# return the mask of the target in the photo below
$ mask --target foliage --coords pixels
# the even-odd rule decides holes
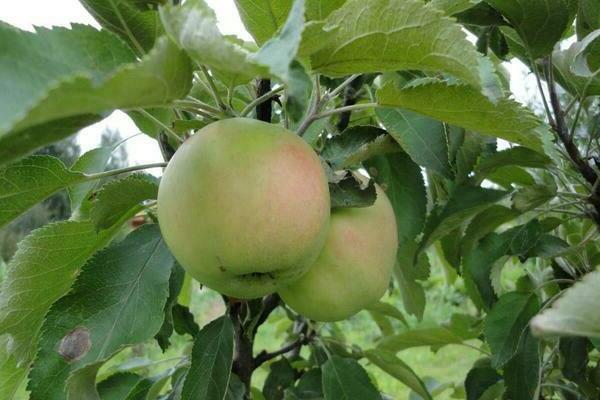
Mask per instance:
[[[0,23],[0,142],[0,223],[3,227],[0,269],[0,398],[4,399],[379,399],[396,396],[381,376],[396,380],[410,399],[599,399],[600,321],[596,312],[600,296],[598,229],[600,225],[600,103],[600,8],[593,0],[334,0],[238,0],[234,1],[253,43],[220,33],[214,13],[203,1],[80,0],[102,29],[79,25],[28,32]],[[233,117],[251,117],[287,127],[308,142],[320,157],[329,181],[332,207],[370,207],[376,199],[375,182],[386,192],[394,210],[400,242],[389,295],[345,322],[317,323],[293,312],[276,293],[246,302],[194,287],[164,244],[156,218],[158,178],[138,171],[165,166],[185,140],[210,122]],[[80,156],[73,134],[115,110],[123,110],[161,149],[165,162],[129,167],[119,138],[104,139],[100,147]],[[409,356],[419,349],[432,349],[429,361],[460,345],[477,353],[480,358],[463,357],[458,361],[473,364],[460,380],[426,377],[426,366]],[[511,95],[501,63],[515,59],[524,64],[540,89],[536,110],[516,102]],[[432,305],[442,307],[449,318],[431,312]]]

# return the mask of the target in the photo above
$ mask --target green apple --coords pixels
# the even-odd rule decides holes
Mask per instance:
[[[279,126],[251,119],[235,118],[215,122],[198,131],[179,148],[166,169],[160,184],[158,199],[158,219],[164,239],[177,260],[189,274],[201,283],[223,294],[240,299],[256,298],[275,292],[279,286],[297,279],[304,274],[319,254],[326,239],[330,216],[330,202],[327,179],[319,158],[310,146],[295,134]]]
[[[328,322],[346,319],[382,297],[388,287],[395,261],[398,244],[395,216],[389,200],[383,190],[377,185],[377,200],[372,206],[363,208],[344,208],[334,209],[331,216],[331,221],[326,243],[320,255],[309,271],[298,280],[279,289],[279,293],[287,305],[300,314],[312,320]]]

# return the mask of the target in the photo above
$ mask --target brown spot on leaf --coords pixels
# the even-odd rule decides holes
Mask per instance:
[[[62,338],[59,344],[58,352],[63,359],[68,363],[81,359],[91,349],[91,344],[90,331],[85,327],[77,327]]]

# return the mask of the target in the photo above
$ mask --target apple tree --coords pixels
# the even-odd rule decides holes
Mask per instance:
[[[235,0],[236,8],[253,42],[221,34],[213,11],[201,0],[80,0],[102,28],[79,25],[23,31],[0,21],[0,226],[4,226],[57,192],[68,192],[72,217],[40,227],[24,238],[0,275],[0,399],[267,399],[388,399],[396,394],[382,392],[368,373],[377,368],[411,389],[411,399],[435,399],[443,390],[466,400],[600,399],[600,249],[597,242],[600,225],[600,3],[594,0]],[[142,133],[156,141],[163,159],[154,163],[106,170],[115,146],[94,148],[69,165],[50,155],[30,155],[104,118],[116,109],[127,113]],[[422,379],[402,358],[402,350],[417,347],[436,349],[450,345],[466,345],[482,354],[460,384]],[[423,318],[430,269],[444,268],[448,283],[464,292],[463,312],[426,330],[411,322]],[[166,352],[175,332],[188,340],[175,365],[144,373],[125,360],[112,375],[102,368],[128,349],[153,340]],[[200,327],[185,301],[192,279],[222,297],[225,313]],[[337,324],[362,310],[367,310],[377,331],[370,346],[358,346],[346,338]],[[290,322],[269,341],[279,343],[275,351],[257,347],[256,338],[275,311]],[[516,101],[511,91],[529,85],[536,90],[527,106]],[[402,299],[402,309],[380,299],[387,292]],[[521,65],[528,74],[509,73],[507,65]],[[261,386],[253,377],[258,370],[267,374]],[[506,275],[507,269],[518,271],[518,279]]]

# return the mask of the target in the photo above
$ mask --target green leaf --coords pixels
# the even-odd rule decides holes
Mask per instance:
[[[554,74],[557,80],[563,88],[572,94],[581,97],[595,96],[600,95],[600,78],[597,76],[581,76],[575,73],[571,70],[576,58],[583,48],[583,42],[575,42],[568,48],[564,50],[556,50],[552,57],[554,69]]]
[[[582,336],[594,338],[600,338],[600,317],[597,311],[597,306],[600,300],[600,271],[595,271],[586,275],[582,280],[566,290],[564,294],[549,308],[533,319],[531,325],[533,333],[537,336]]]
[[[576,2],[568,0],[484,0],[500,12],[514,27],[534,58],[540,58],[551,53],[555,45],[561,38],[566,29],[570,26],[576,7]]]
[[[180,304],[175,304],[172,309],[173,317],[173,325],[176,332],[181,335],[188,334],[195,337],[199,331],[199,327],[195,321],[194,316],[191,312],[188,307]]]
[[[0,227],[5,225],[39,202],[60,190],[86,179],[84,174],[68,170],[60,159],[50,156],[40,155],[32,156],[0,168]]]
[[[289,70],[289,74],[287,82],[285,102],[284,106],[291,123],[290,128],[296,127],[308,111],[310,104],[310,100],[313,90],[313,83],[311,77],[306,71],[303,65],[297,61],[293,61],[290,66]]]
[[[499,205],[493,205],[475,216],[469,224],[461,241],[461,254],[464,256],[474,249],[478,242],[487,235],[492,232],[497,228],[510,221],[518,217],[520,213],[509,208]]]
[[[412,112],[399,109],[390,108],[376,109],[376,114],[383,125],[411,158],[416,163],[423,167],[431,169],[446,177],[451,179],[453,175],[450,165],[448,143],[444,126],[441,122],[423,116]]]
[[[529,328],[526,328],[515,356],[507,363],[504,369],[504,378],[506,386],[506,398],[513,400],[529,400],[535,397],[539,382],[539,378],[541,358],[541,346],[539,340],[532,336]]]
[[[12,337],[11,351],[19,362],[27,362],[33,356],[33,352],[44,317],[53,303],[67,293],[84,263],[99,249],[105,246],[120,227],[120,224],[98,233],[90,221],[66,221],[47,225],[33,232],[19,243],[18,251],[10,262],[7,275],[0,290],[0,335],[6,333]]]
[[[243,23],[246,29],[252,36],[258,45],[261,45],[276,34],[276,33],[284,23],[292,7],[293,0],[234,0]],[[308,21],[317,21],[325,19],[330,13],[341,6],[347,0],[306,0],[306,17]]]
[[[300,378],[296,386],[292,388],[288,388],[284,393],[284,400],[315,400],[323,398],[322,379],[322,374],[320,368],[313,368],[304,373]]]
[[[237,375],[231,373],[231,377],[228,386],[226,395],[223,400],[243,400],[246,393],[246,388],[244,384]],[[253,390],[256,388],[251,388],[251,395],[252,399],[261,400],[266,400],[260,395],[255,395]]]
[[[322,157],[331,164],[334,169],[342,169],[359,164],[360,162],[378,154],[374,153],[382,150],[383,145],[387,145],[387,132],[384,130],[375,126],[365,125],[357,125],[346,129],[340,134],[326,140],[321,155]],[[393,146],[389,146],[391,151],[397,149]]]
[[[89,151],[85,153],[71,166],[71,170],[87,174],[103,172],[112,154],[113,148],[101,147]],[[79,208],[80,208],[87,195],[98,183],[97,181],[91,181],[72,186],[67,188],[70,200],[72,213]]]
[[[410,330],[383,338],[378,344],[377,349],[392,353],[396,353],[403,350],[411,348],[429,346],[435,349],[438,349],[444,346],[454,344],[459,344],[469,340],[477,338],[480,334],[478,329],[465,329],[463,325],[460,316],[455,315],[449,324],[426,328],[419,328]]]
[[[395,319],[399,321],[406,326],[408,326],[408,323],[405,318],[401,311],[392,305],[381,301],[371,304],[367,307],[365,309],[372,313],[376,313],[385,316]]]
[[[470,132],[464,135],[464,140],[454,154],[453,166],[455,171],[455,181],[459,184],[466,182],[469,178],[479,158],[482,155],[487,138],[477,134]],[[457,129],[456,127],[450,127],[450,130]]]
[[[506,196],[507,192],[496,190],[470,186],[458,186],[452,192],[445,206],[435,208],[428,217],[424,230],[424,234],[420,246],[420,250],[425,249],[434,242],[454,230],[458,226],[477,214],[489,207]]]
[[[121,372],[115,374],[104,380],[98,383],[97,387],[99,398],[101,400],[125,400],[129,394],[143,378],[139,375],[128,372]]]
[[[376,349],[371,350],[367,350],[364,354],[369,361],[405,385],[426,400],[432,400],[432,397],[427,388],[419,376],[403,361],[394,354]]]
[[[476,293],[470,292],[471,297],[476,304],[480,305],[489,310],[498,299],[492,284],[492,271],[496,264],[505,262],[503,258],[508,254],[512,237],[506,234],[501,234],[491,233],[478,243],[470,252],[466,254],[463,260],[463,272],[465,277],[467,289],[471,281],[475,285]]]
[[[600,36],[600,30],[596,30],[588,35],[579,42],[580,46],[574,57],[573,65],[571,67],[572,72],[579,76],[589,79],[593,79],[597,77],[597,73],[600,68],[600,46],[598,46],[598,39]]]
[[[400,246],[397,254],[397,261],[394,270],[394,276],[398,284],[402,298],[404,307],[407,312],[415,316],[420,320],[423,318],[426,302],[425,292],[422,286],[418,281],[424,281],[429,277],[430,271],[430,265],[427,255],[424,251],[418,255],[415,264],[415,257],[417,249],[416,242],[412,241],[404,243]]]
[[[528,172],[522,168],[514,166],[506,166],[504,167],[500,167],[486,177],[486,179],[508,190],[513,190],[516,188],[512,185],[525,186],[531,186],[535,185],[535,178]]]
[[[405,70],[420,70],[450,74],[477,88],[481,88],[491,97],[497,97],[499,89],[494,78],[489,81],[483,75],[491,69],[491,64],[481,56],[467,39],[460,26],[433,7],[427,6],[417,0],[371,0],[366,8],[362,0],[349,0],[341,7],[329,15],[323,28],[333,39],[329,44],[311,56],[312,68],[318,72],[331,76],[341,76],[354,73],[379,72]]]
[[[160,400],[178,400],[182,399],[182,395],[183,385],[185,381],[186,375],[188,371],[188,366],[182,366],[175,371],[171,379],[171,390],[166,398]]]
[[[564,361],[561,367],[561,371],[564,377],[573,381],[577,381],[580,376],[585,376],[587,366],[589,361],[589,352],[591,348],[590,342],[587,338],[579,337],[565,337],[559,339],[559,351],[561,356]]]
[[[518,292],[510,292],[501,297],[488,314],[485,325],[484,334],[492,353],[492,366],[496,368],[502,367],[511,359],[515,356],[523,337],[527,335],[528,327],[530,320],[538,311],[540,307],[539,300],[535,294]]]
[[[304,22],[305,0],[295,0],[286,21],[278,35],[266,42],[252,58],[256,62],[267,67],[271,74],[278,77],[286,83],[290,81],[291,75],[290,66],[296,55],[300,46]]]
[[[98,229],[104,229],[112,225],[126,214],[130,214],[134,208],[139,210],[139,204],[146,200],[153,200],[157,198],[158,192],[158,179],[150,175],[137,173],[118,180],[111,181],[104,185],[97,193],[94,199],[90,215],[91,218]]]
[[[286,11],[287,20],[278,35],[267,41],[258,52],[253,53],[243,43],[222,35],[218,29],[215,13],[201,0],[188,1],[182,6],[167,5],[160,8],[160,14],[166,30],[170,37],[198,63],[209,67],[212,71],[226,86],[231,88],[249,81],[256,76],[274,76],[288,85],[288,96],[295,100],[305,89],[305,83],[299,77],[300,70],[292,64],[300,47],[304,22],[304,0],[296,0],[288,15]],[[271,16],[270,20],[276,17]]]
[[[40,147],[73,134],[81,127],[102,118],[102,113],[120,108],[124,109],[168,103],[187,94],[191,84],[191,65],[186,55],[165,38],[157,40],[155,47],[138,62],[133,52],[113,34],[83,25],[73,25],[71,29],[56,27],[52,29],[38,28],[35,33],[22,31],[5,24],[0,24],[0,42],[7,43],[0,59],[0,67],[6,76],[0,76],[0,103],[5,104],[0,111],[0,164],[20,157]],[[31,68],[21,68],[25,64]]]
[[[510,243],[510,255],[525,256],[530,250],[536,246],[543,232],[542,224],[536,219],[531,219],[528,223],[511,229],[509,233],[514,233]]]
[[[374,182],[371,180],[366,187],[362,187],[360,182],[350,174],[337,183],[329,183],[329,187],[331,200],[331,208],[344,208],[367,207],[373,205],[376,199],[377,195]]]
[[[27,367],[19,366],[15,358],[8,349],[10,339],[8,335],[4,335],[0,337],[0,398],[5,399],[23,399],[27,398],[25,391],[25,383],[24,381],[27,375]]]
[[[524,147],[514,147],[498,152],[494,153],[480,160],[476,168],[476,173],[486,176],[499,168],[507,166],[518,166],[522,167],[543,169],[552,165],[552,161],[548,156]]]
[[[545,259],[549,259],[560,255],[565,252],[570,248],[569,244],[562,239],[558,237],[546,234],[540,236],[536,244],[525,254],[529,257],[540,257]]]
[[[128,115],[136,125],[141,132],[157,140],[160,134],[165,131],[164,126],[173,126],[173,132],[180,133],[177,129],[179,124],[174,122],[177,117],[174,112],[174,109],[170,108],[147,108],[143,109],[133,110],[127,112]],[[148,117],[148,114],[153,117]],[[200,119],[195,121],[200,122]]]
[[[251,53],[247,49],[228,39],[220,33],[214,12],[201,0],[188,0],[181,6],[168,5],[160,7],[160,15],[166,31],[174,42],[188,54],[196,62],[210,67],[218,75],[226,75],[229,79],[233,86],[249,81],[256,76],[268,76],[268,69],[251,59]]]
[[[153,46],[156,39],[163,31],[156,9],[162,1],[157,0],[79,0],[86,9],[99,23],[102,27],[111,31],[117,34],[131,46],[137,53],[141,55],[150,50]]]
[[[539,184],[527,186],[520,189],[512,196],[512,205],[514,209],[522,213],[538,207],[546,203],[556,197],[556,188],[552,186]]]
[[[397,256],[397,261],[394,271],[394,275],[399,285],[405,309],[409,313],[422,318],[426,302],[424,290],[417,280],[425,280],[429,275],[429,265],[426,255],[419,256],[416,265],[414,265],[416,246],[414,239],[421,231],[425,220],[427,201],[425,186],[421,170],[410,158],[406,153],[397,153],[384,156],[377,156],[364,163],[371,176],[385,191],[392,205],[396,217],[400,247]]]
[[[381,400],[381,396],[370,380],[366,372],[356,360],[332,355],[322,368],[322,380],[324,396],[325,400]]]
[[[579,12],[577,16],[577,29],[578,37],[580,38],[584,37],[593,31],[600,28],[600,5],[594,0],[580,0],[579,5],[580,5]]]
[[[483,393],[481,397],[476,400],[496,400],[501,399],[505,392],[505,387],[504,380],[502,380],[491,386]]]
[[[252,36],[258,45],[261,45],[275,35],[275,34],[284,23],[289,13],[292,6],[293,0],[234,0],[242,21],[246,29]]]
[[[385,336],[390,335],[394,333],[394,327],[391,321],[387,317],[380,313],[368,310],[366,310],[379,329],[381,336]]]
[[[208,400],[224,398],[229,383],[233,358],[233,325],[226,315],[215,320],[203,328],[196,337],[192,354],[192,364],[186,376],[182,394],[182,398],[204,399]]]
[[[462,12],[471,8],[477,3],[477,0],[473,1],[474,0],[431,0],[429,3],[430,5],[443,11],[447,15],[453,15]]]
[[[465,85],[432,79],[427,79],[410,84],[402,88],[397,88],[393,82],[388,83],[377,91],[377,102],[384,107],[398,107],[425,115],[435,119],[485,135],[501,138],[511,142],[517,143],[542,153],[545,137],[549,137],[549,129],[529,110],[510,98],[502,98],[496,105],[473,88]]]
[[[138,384],[130,391],[125,400],[141,400],[156,399],[159,393],[166,383],[168,376],[151,379],[153,378],[144,378],[138,382]]]
[[[364,163],[371,177],[383,188],[391,202],[396,217],[399,242],[402,244],[410,242],[421,232],[425,221],[427,200],[424,180],[420,169],[410,158],[406,153],[396,153],[372,158]]]
[[[488,359],[479,360],[476,364],[468,373],[465,380],[466,400],[480,400],[482,395],[491,387],[498,383],[502,378],[496,371],[495,369],[491,367]]]
[[[70,293],[55,303],[46,317],[37,355],[30,377],[29,387],[33,399],[82,398],[95,392],[94,382],[97,371],[102,364],[125,346],[142,342],[153,337],[162,324],[162,312],[167,298],[169,277],[175,261],[163,241],[157,225],[147,225],[129,234],[123,241],[114,244],[101,251],[84,266]]]
[[[445,273],[445,275],[449,283],[454,283],[455,278],[451,278],[451,275],[455,275],[455,273],[460,271],[461,258],[460,251],[461,240],[463,232],[463,230],[461,226],[441,239],[435,246],[436,252],[442,263]],[[450,270],[454,268],[454,271]]]
[[[170,344],[170,338],[173,334],[174,326],[173,309],[177,303],[178,297],[184,283],[185,272],[179,264],[176,264],[172,269],[170,278],[169,279],[169,294],[164,309],[164,317],[162,325],[159,332],[154,336],[163,352],[169,348]]]
[[[504,26],[509,24],[499,12],[484,1],[474,0],[478,2],[473,7],[455,15],[458,21],[466,25],[478,25],[484,27],[490,26],[494,28],[498,28],[498,26]],[[498,29],[494,29],[499,33],[501,34]],[[505,52],[509,52],[507,48]]]
[[[264,395],[265,399],[272,400],[282,400],[284,397],[284,391],[294,385],[296,372],[286,357],[282,357],[282,358],[274,362],[269,365],[269,373],[265,381],[262,392]]]

